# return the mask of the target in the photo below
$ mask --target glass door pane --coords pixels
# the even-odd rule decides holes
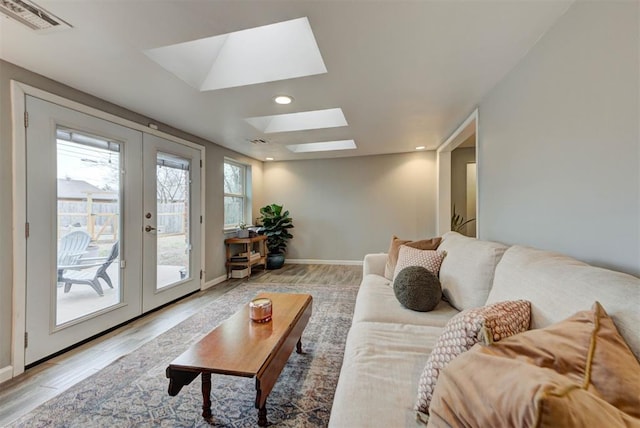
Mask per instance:
[[[56,132],[57,184],[57,255],[56,327],[122,303],[119,255],[120,227],[119,223],[121,209],[120,196],[120,151],[121,144],[59,127]]]
[[[24,362],[28,365],[142,314],[142,271],[141,262],[143,231],[142,214],[142,133],[102,119],[43,100],[26,96],[26,107],[29,114],[29,125],[26,129],[25,153],[26,157],[26,218],[28,229],[26,240],[26,294],[25,331],[28,336]]]
[[[202,264],[201,236],[202,231],[200,175],[202,166],[200,158],[200,150],[153,135],[143,134],[143,205],[144,209],[143,228],[143,311],[149,311],[201,288]]]
[[[156,248],[157,254],[157,273],[156,288],[160,289],[177,283],[190,277],[190,218],[190,160],[181,158],[167,153],[157,152],[156,180],[157,206],[156,204],[157,220]]]

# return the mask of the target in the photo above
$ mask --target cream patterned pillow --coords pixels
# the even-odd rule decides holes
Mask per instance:
[[[471,348],[477,343],[490,344],[529,329],[531,314],[531,306],[529,301],[518,300],[501,302],[487,306],[469,309],[461,312],[449,320],[434,347],[428,359],[418,385],[418,395],[415,408],[418,412],[427,413],[440,372],[456,357]]]
[[[428,250],[421,250],[402,245],[399,250],[398,261],[397,261],[393,275],[393,281],[404,268],[412,266],[417,266],[424,267],[438,277],[439,270],[446,253],[442,251]]]

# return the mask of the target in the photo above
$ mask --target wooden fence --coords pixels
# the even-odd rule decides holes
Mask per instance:
[[[112,242],[118,239],[120,222],[119,215],[119,204],[115,202],[98,202],[90,200],[86,201],[58,200],[58,215],[57,219],[58,237],[62,236],[74,230],[84,230],[91,235],[92,241],[108,241]],[[184,234],[188,229],[188,207],[183,201],[173,203],[160,203],[157,207],[156,227],[159,234]]]

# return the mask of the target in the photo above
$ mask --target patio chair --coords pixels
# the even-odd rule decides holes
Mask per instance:
[[[63,267],[75,265],[86,252],[91,240],[91,238],[89,234],[83,231],[74,231],[62,237],[58,242],[57,259],[57,273],[58,283],[62,283],[61,278],[64,269]]]
[[[57,262],[58,266],[65,266],[77,264],[79,260],[86,252],[91,240],[91,236],[87,233],[83,231],[74,231],[60,238],[58,245],[58,251]]]
[[[94,258],[80,260],[84,262],[89,262],[97,260],[103,260],[98,262],[83,264],[78,264],[71,266],[66,266],[58,280],[64,283],[64,292],[69,293],[72,284],[85,284],[90,286],[101,296],[105,295],[98,279],[102,279],[110,288],[114,288],[110,277],[106,271],[109,267],[118,256],[119,252],[119,244],[116,240],[107,258]]]

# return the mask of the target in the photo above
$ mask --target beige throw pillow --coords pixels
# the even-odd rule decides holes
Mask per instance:
[[[385,267],[385,271],[384,275],[387,279],[392,280],[397,262],[400,246],[405,245],[418,249],[425,250],[436,250],[441,242],[441,238],[437,237],[423,240],[414,241],[401,239],[394,235],[392,237],[387,256],[387,261]]]
[[[531,311],[530,301],[519,300],[515,301],[500,302],[487,306],[465,310],[452,318],[445,326],[428,359],[418,384],[418,394],[415,409],[423,413],[429,413],[429,407],[440,372],[453,360],[479,342],[489,344],[525,331],[529,328]]]

